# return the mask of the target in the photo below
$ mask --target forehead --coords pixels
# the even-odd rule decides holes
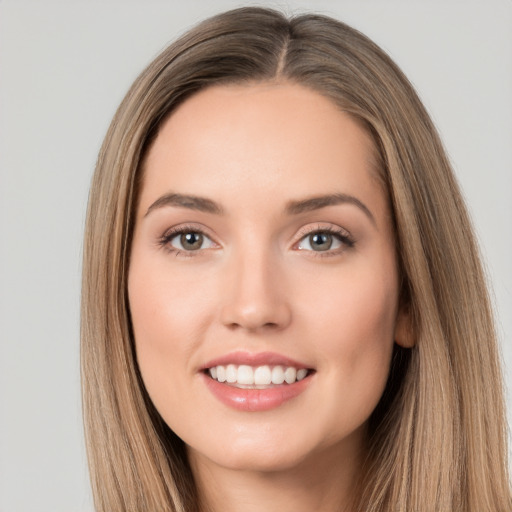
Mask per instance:
[[[281,195],[285,189],[287,197],[321,194],[340,188],[342,193],[369,192],[378,187],[375,146],[371,137],[361,123],[342,111],[331,100],[316,92],[296,84],[259,83],[248,85],[227,85],[211,87],[191,97],[175,110],[163,124],[145,159],[143,187],[143,196],[154,196],[168,189],[208,196],[213,192],[224,197],[241,195],[244,190],[265,194],[266,199],[273,193]]]

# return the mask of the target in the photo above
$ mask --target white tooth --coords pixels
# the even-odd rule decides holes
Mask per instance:
[[[289,367],[285,370],[284,375],[285,381],[289,384],[291,384],[295,382],[297,373],[296,369],[292,367]]]
[[[226,370],[224,366],[217,366],[216,369],[216,377],[219,383],[220,381],[221,383],[226,381]]]
[[[279,366],[275,366],[272,370],[272,383],[278,385],[283,383],[285,379],[285,375],[284,372],[283,367]]]
[[[217,368],[215,367],[213,367],[209,369],[209,373],[212,378],[215,379],[217,378]]]
[[[252,367],[245,365],[241,365],[238,367],[237,378],[237,384],[254,385],[254,372]]]
[[[307,369],[301,369],[297,371],[297,376],[296,374],[297,381],[299,381],[305,378],[307,374]]]
[[[272,381],[272,373],[269,366],[265,365],[266,366],[261,366],[256,368],[254,372],[254,385],[270,385]]]
[[[237,368],[234,364],[229,364],[226,368],[226,381],[229,383],[235,383],[237,380]]]

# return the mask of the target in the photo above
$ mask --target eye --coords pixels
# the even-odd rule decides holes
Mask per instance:
[[[334,235],[328,232],[315,232],[310,234],[305,237],[299,242],[298,249],[304,250],[321,251],[327,251],[331,249],[335,249],[341,247],[341,241],[335,238]]]
[[[316,252],[338,252],[344,248],[349,247],[353,247],[354,243],[348,234],[344,232],[340,232],[336,230],[323,229],[313,231],[302,237],[296,247],[298,250],[306,250]]]
[[[196,229],[186,229],[173,230],[173,231],[164,235],[160,241],[160,245],[167,247],[170,251],[179,253],[180,252],[194,252],[215,247],[215,243],[207,236],[202,232]]]

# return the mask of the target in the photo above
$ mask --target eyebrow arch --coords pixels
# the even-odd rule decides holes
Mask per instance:
[[[375,218],[367,206],[361,201],[355,197],[347,194],[340,193],[312,197],[301,200],[289,201],[286,206],[285,210],[288,215],[294,215],[319,209],[329,206],[341,204],[351,204],[362,210],[372,223],[376,225]],[[151,204],[145,214],[146,217],[152,210],[168,206],[174,206],[220,215],[224,213],[223,208],[217,203],[210,199],[197,196],[174,193],[169,193],[158,198],[155,202]]]
[[[357,207],[368,217],[372,224],[376,226],[376,222],[375,218],[368,207],[361,201],[355,197],[344,193],[337,193],[333,194],[312,197],[301,200],[287,202],[286,211],[289,215],[294,215],[319,209],[329,206],[341,204],[351,204]]]
[[[191,195],[187,195],[175,193],[169,193],[162,196],[150,205],[144,216],[146,216],[153,210],[167,206],[175,206],[208,213],[217,214],[219,215],[224,213],[222,207],[215,202],[209,199]]]

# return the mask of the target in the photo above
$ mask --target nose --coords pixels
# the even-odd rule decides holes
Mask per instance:
[[[244,257],[238,255],[226,270],[225,288],[222,292],[221,322],[230,329],[243,329],[248,331],[271,330],[282,330],[290,324],[292,315],[284,277],[277,262],[272,261],[271,255],[263,253],[259,255],[253,253]]]

